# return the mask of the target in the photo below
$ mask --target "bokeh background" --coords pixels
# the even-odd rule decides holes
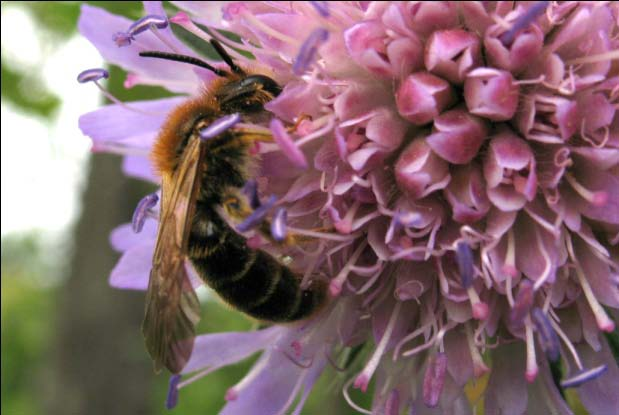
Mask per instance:
[[[118,258],[107,242],[110,231],[119,224],[129,221],[138,200],[154,188],[150,185],[121,175],[119,156],[90,153],[90,142],[77,128],[78,116],[106,103],[93,84],[79,85],[75,79],[80,70],[105,65],[96,49],[75,31],[82,2],[2,2],[1,158],[1,412],[8,415],[51,414],[163,414],[168,376],[154,374],[140,334],[144,293],[115,290],[107,285],[108,275]],[[173,413],[188,414],[215,414],[224,404],[224,392],[242,378],[256,356],[245,362],[216,372],[182,390],[179,404]],[[342,377],[332,370],[323,375],[303,413],[353,414],[341,397]],[[205,301],[200,332],[247,330],[254,324],[212,298]],[[121,85],[126,75],[119,68],[111,67],[109,89],[121,99],[127,101],[165,96],[167,92],[159,88],[136,87],[127,91]],[[135,20],[143,15],[141,2],[90,2]],[[370,401],[356,393],[355,400],[366,407]]]

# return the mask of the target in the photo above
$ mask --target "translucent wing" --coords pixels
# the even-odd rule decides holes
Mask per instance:
[[[179,373],[188,361],[193,348],[195,333],[195,326],[199,319],[200,306],[196,295],[189,281],[185,266],[185,257],[199,183],[204,148],[198,136],[192,136],[187,144],[179,165],[172,175],[165,175],[162,179],[162,194],[158,235],[147,293],[145,316],[142,327],[147,348],[154,362],[156,372],[164,366],[174,373]]]

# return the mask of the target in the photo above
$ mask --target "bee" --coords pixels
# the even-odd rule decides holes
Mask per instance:
[[[163,365],[173,373],[180,373],[191,355],[200,308],[198,299],[190,283],[185,266],[186,258],[190,261],[198,275],[231,306],[257,319],[276,323],[297,321],[309,317],[322,305],[326,296],[325,284],[313,280],[307,288],[302,288],[300,276],[265,251],[249,248],[244,237],[235,232],[221,214],[222,210],[241,217],[249,210],[240,191],[250,177],[250,149],[256,140],[265,139],[263,132],[231,128],[205,141],[200,138],[201,131],[223,116],[238,113],[245,122],[260,122],[269,116],[262,106],[280,94],[282,88],[267,75],[248,73],[237,65],[221,45],[214,39],[211,44],[230,70],[216,68],[201,60],[187,56],[154,51],[141,52],[140,56],[164,59],[192,64],[208,69],[220,77],[198,97],[187,101],[172,111],[162,128],[152,150],[151,158],[161,177],[161,197],[159,226],[146,299],[145,316],[142,327],[146,345],[158,372]]]

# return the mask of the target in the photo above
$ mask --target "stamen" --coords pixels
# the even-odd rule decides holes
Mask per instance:
[[[439,352],[431,359],[426,370],[423,383],[423,400],[425,405],[429,408],[433,408],[437,406],[444,384],[447,367],[447,354]]]
[[[517,277],[518,271],[515,265],[515,257],[516,259],[515,250],[515,239],[514,234],[512,229],[509,229],[507,237],[507,247],[506,254],[502,271],[506,274],[511,277]]]
[[[310,3],[322,17],[330,17],[328,1],[310,1]]]
[[[295,166],[306,169],[308,165],[305,155],[298,147],[296,143],[291,138],[283,124],[279,119],[273,118],[270,123],[270,129],[276,142],[279,146],[284,154]]]
[[[271,223],[271,234],[276,241],[281,242],[285,240],[287,235],[287,212],[284,207],[280,207],[274,212],[273,219]]]
[[[297,56],[293,64],[293,73],[298,76],[304,74],[308,69],[315,59],[318,47],[328,40],[329,32],[323,28],[318,28],[313,31],[302,45]]]
[[[254,26],[265,34],[271,36],[276,39],[294,46],[299,45],[299,41],[280,32],[272,28],[267,24],[263,22],[255,16],[248,10],[246,8],[241,11],[242,18],[243,16],[250,24]]]
[[[93,82],[109,100],[122,107],[128,110],[142,114],[152,116],[157,116],[166,115],[166,114],[144,111],[134,107],[127,105],[118,99],[102,86],[100,85],[99,80],[109,78],[109,73],[105,69],[99,68],[84,70],[78,75],[77,80],[80,83]]]
[[[276,195],[271,195],[267,201],[256,209],[243,221],[236,227],[239,232],[246,232],[249,230],[254,228],[260,224],[275,204],[277,200]]]
[[[385,403],[385,407],[384,412],[385,415],[398,415],[400,412],[400,398],[399,393],[397,389],[393,389]]]
[[[249,179],[245,184],[242,191],[245,195],[249,197],[250,205],[252,209],[257,209],[260,205],[260,201],[258,193],[258,185],[256,179]]]
[[[555,331],[563,341],[566,346],[572,355],[575,362],[580,371],[583,367],[583,366],[581,361],[575,348],[565,333],[560,327],[560,326],[551,319],[550,322]]]
[[[381,358],[387,346],[399,314],[402,303],[397,301],[384,333],[372,356],[361,373],[356,378],[354,382],[354,387],[360,389],[365,393],[371,378],[378,365]]]
[[[559,343],[557,335],[553,329],[547,316],[540,308],[536,307],[532,310],[531,315],[539,336],[538,337],[539,343],[549,359],[554,362],[558,359],[560,354]]]
[[[334,279],[332,279],[329,285],[329,294],[333,297],[337,297],[341,292],[344,283],[350,271],[351,266],[354,265],[358,258],[361,254],[367,245],[367,241],[363,241],[357,248],[353,253],[346,264],[337,275]]]
[[[176,407],[178,400],[179,391],[178,384],[181,378],[181,375],[172,375],[169,380],[169,384],[167,397],[165,403],[166,409],[170,410]]]
[[[355,200],[350,208],[346,213],[346,215],[342,219],[335,222],[334,225],[335,229],[340,233],[345,234],[350,234],[353,230],[353,222],[354,216],[357,212],[357,211],[361,204],[359,200]]]
[[[510,323],[517,327],[521,327],[524,323],[524,320],[533,304],[534,294],[533,285],[529,280],[525,279],[520,283],[518,292],[513,305],[510,311],[509,320],[510,318]]]
[[[604,61],[619,60],[619,49],[599,54],[586,56],[572,59],[565,62],[566,65],[577,65],[582,64],[602,62]]]
[[[575,387],[579,386],[589,381],[597,378],[603,374],[607,369],[607,365],[601,365],[596,367],[579,373],[567,379],[563,380],[560,384],[562,388],[566,388]]]
[[[526,28],[539,16],[544,13],[550,2],[548,1],[538,1],[528,9],[520,16],[515,20],[511,28],[500,36],[499,39],[505,46],[510,46],[513,42],[518,32]]]
[[[373,413],[372,412],[357,405],[350,397],[348,391],[352,383],[355,378],[351,378],[345,385],[343,389],[342,388],[343,395],[346,401],[352,408],[360,413],[368,415],[372,415]]]
[[[597,324],[599,329],[605,332],[610,333],[614,331],[615,327],[614,321],[610,319],[603,308],[598,301],[589,284],[585,277],[583,272],[580,266],[576,266],[576,271],[578,278],[586,298],[595,316]]]
[[[470,325],[466,323],[465,327],[465,331],[467,339],[467,343],[469,348],[469,352],[471,356],[473,363],[474,376],[478,378],[482,376],[490,370],[485,364],[481,355],[478,349],[475,345],[475,343],[471,329]]]
[[[597,207],[602,207],[606,204],[608,200],[608,196],[607,192],[603,191],[591,191],[585,187],[574,178],[571,174],[566,172],[564,176],[569,183],[576,192],[582,197],[593,205]]]
[[[530,384],[534,381],[538,373],[538,368],[536,360],[536,355],[534,342],[533,335],[532,324],[530,318],[526,317],[525,322],[526,348],[527,353],[525,378]]]
[[[543,273],[535,282],[533,288],[536,291],[550,278],[552,269],[552,264],[551,259],[547,251],[539,231],[537,227],[533,228],[535,229],[536,242],[538,250],[542,256],[544,260],[545,266]]]
[[[154,207],[157,203],[159,199],[158,195],[156,193],[152,193],[142,198],[139,202],[134,212],[132,219],[132,228],[135,233],[140,233],[142,230],[150,209]]]
[[[224,132],[232,127],[238,123],[241,119],[240,113],[235,113],[230,115],[225,116],[218,119],[214,122],[200,131],[200,136],[202,140],[208,140],[220,135]]]
[[[474,272],[474,263],[473,253],[471,248],[469,244],[462,240],[456,243],[456,255],[457,263],[461,280],[462,287],[466,289],[470,288],[473,284]]]

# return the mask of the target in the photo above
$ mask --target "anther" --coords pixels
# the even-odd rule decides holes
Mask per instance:
[[[133,40],[135,40],[129,33],[125,32],[115,32],[117,33],[113,34],[112,39],[116,44],[119,47],[129,46]]]
[[[559,339],[545,313],[540,308],[536,307],[531,312],[532,319],[537,331],[539,343],[549,359],[552,361],[556,361],[559,357],[560,352],[559,345]]]
[[[252,209],[257,209],[260,205],[260,201],[258,193],[258,185],[256,179],[249,179],[245,184],[243,188],[243,192],[249,199],[250,205]]]
[[[236,227],[239,232],[245,232],[256,227],[261,223],[272,208],[275,204],[277,200],[276,195],[271,195],[267,201],[256,209],[242,222]]]
[[[533,304],[534,294],[533,285],[530,281],[525,279],[520,283],[518,292],[516,296],[514,304],[510,311],[509,318],[511,323],[517,327],[522,327],[525,318]]]
[[[538,17],[545,12],[550,2],[548,1],[538,1],[524,12],[524,13],[515,20],[511,28],[500,36],[499,39],[505,46],[510,46],[514,41],[516,36],[521,30],[525,29]]]
[[[200,131],[200,136],[202,140],[206,140],[211,139],[218,136],[235,125],[240,122],[241,118],[240,114],[236,113],[229,115],[225,116],[218,119],[214,122]]]
[[[159,199],[158,195],[156,193],[152,193],[142,198],[139,202],[134,212],[132,219],[132,228],[135,233],[140,233],[142,230],[146,219],[148,215],[150,210],[156,205]]]
[[[176,407],[178,400],[178,396],[179,392],[178,388],[178,384],[181,378],[181,375],[172,375],[169,380],[169,384],[167,396],[165,404],[166,409],[170,410]]]
[[[560,382],[561,387],[565,388],[576,387],[581,385],[589,381],[597,378],[603,374],[607,369],[607,365],[602,365],[591,369],[577,373],[577,374]]]
[[[77,77],[77,81],[80,83],[94,82],[98,81],[102,79],[109,79],[109,73],[107,70],[100,68],[92,68],[94,69],[89,69],[81,72]]]
[[[461,280],[462,288],[468,289],[473,284],[474,270],[474,263],[473,252],[469,244],[463,241],[459,241],[456,245],[456,255],[457,263]]]
[[[322,17],[329,17],[330,13],[329,10],[329,6],[327,1],[310,1],[310,3],[315,9]]]
[[[273,219],[271,223],[271,235],[276,241],[281,242],[285,240],[287,235],[287,212],[284,207],[280,207],[274,212]]]
[[[426,370],[423,383],[423,400],[425,405],[429,408],[437,407],[444,384],[447,368],[447,355],[444,353],[437,353],[430,361]]]
[[[329,32],[323,28],[318,28],[313,31],[302,45],[296,58],[293,64],[293,73],[298,76],[299,76],[306,72],[315,59],[318,47],[328,40]]]
[[[397,389],[393,389],[390,394],[385,403],[385,407],[384,414],[387,415],[398,415],[400,412],[400,398],[399,393]]]
[[[167,18],[161,16],[155,15],[148,15],[143,17],[132,23],[127,32],[131,37],[142,33],[152,28],[163,29],[168,27],[168,22]]]

